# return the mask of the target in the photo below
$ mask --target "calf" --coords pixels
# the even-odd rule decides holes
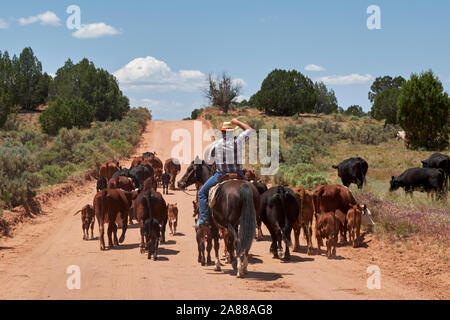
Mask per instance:
[[[390,187],[389,191],[392,192],[400,188],[404,189],[406,193],[412,196],[414,191],[424,191],[428,193],[433,192],[439,193],[441,195],[446,199],[445,186],[444,180],[446,175],[442,169],[426,168],[411,168],[408,169],[396,178],[393,175],[390,183]]]
[[[95,238],[94,237],[93,233],[95,222],[95,213],[94,209],[91,205],[87,205],[73,215],[76,215],[81,212],[81,216],[83,235],[83,240],[89,240],[89,228],[91,228],[91,239]]]
[[[162,175],[162,182],[163,194],[168,194],[168,189],[170,182],[171,177],[170,176],[167,172]]]
[[[316,235],[318,246],[317,254],[320,255],[321,253],[321,247],[322,239],[327,239],[326,243],[327,249],[327,258],[329,259],[336,255],[336,249],[338,233],[338,225],[336,217],[334,212],[328,212],[322,213],[317,214],[316,219]]]
[[[300,229],[303,228],[304,235],[307,241],[307,255],[313,255],[312,234],[312,226],[314,211],[313,194],[307,190],[301,187],[291,189],[294,191],[297,201],[299,209],[299,215],[293,226],[295,243],[294,247],[294,251],[299,251],[300,249],[299,239],[300,233]]]
[[[355,158],[350,158],[342,162],[336,166],[332,166],[333,168],[338,170],[338,175],[341,179],[344,186],[349,187],[350,183],[354,183],[361,189],[366,180],[366,175],[368,170],[368,166],[367,162],[363,159],[359,157]]]
[[[168,210],[168,219],[170,231],[171,234],[174,235],[176,234],[177,223],[178,217],[178,210],[176,202],[175,204],[168,204],[167,208]]]
[[[360,237],[360,229],[361,225],[363,208],[361,206],[357,205],[353,205],[351,209],[348,210],[347,215],[347,229],[349,232],[349,236],[350,240],[352,243],[354,248],[355,248],[359,245]]]

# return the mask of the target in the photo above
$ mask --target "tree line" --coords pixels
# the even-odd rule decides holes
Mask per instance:
[[[75,64],[69,59],[56,73],[54,78],[47,74],[42,72],[42,65],[31,48],[27,47],[22,52],[18,58],[15,54],[11,60],[7,51],[0,53],[0,128],[4,125],[10,113],[20,110],[35,111],[40,105],[49,104],[39,117],[40,126],[44,132],[51,135],[56,135],[61,128],[89,128],[93,121],[121,120],[130,109],[129,100],[120,90],[117,79],[105,70],[98,68],[86,58]]]
[[[406,80],[400,76],[396,77],[386,76],[376,78],[371,87],[368,97],[372,104],[371,110],[366,114],[361,106],[355,105],[350,106],[345,110],[339,106],[334,91],[321,82],[314,82],[299,71],[275,69],[263,80],[260,90],[249,98],[239,103],[235,100],[239,95],[241,89],[238,84],[234,85],[230,77],[225,74],[220,78],[208,77],[208,86],[205,90],[205,95],[212,105],[218,106],[226,113],[233,106],[238,107],[252,107],[274,116],[292,116],[302,113],[321,113],[325,114],[338,113],[359,117],[368,116],[378,120],[384,120],[385,124],[400,125],[405,131],[411,147],[415,149],[440,150],[449,147],[450,105],[450,100],[441,83],[431,70],[420,74],[412,74],[410,80]],[[197,117],[201,109],[196,109],[192,114],[192,118]]]

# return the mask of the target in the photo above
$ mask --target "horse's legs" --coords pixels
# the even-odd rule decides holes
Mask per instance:
[[[140,233],[141,237],[140,246],[140,252],[141,254],[145,253],[145,246],[146,248],[145,244],[144,229],[143,227],[140,227]]]
[[[227,245],[228,254],[230,255],[230,259],[233,269],[236,274],[237,271],[237,263],[234,252],[235,247],[235,243],[236,235],[237,237],[236,231],[233,226],[229,225],[228,228],[228,235],[226,243]]]
[[[215,264],[215,271],[221,271],[221,267],[219,255],[219,237],[218,230],[216,226],[213,226],[211,229],[211,234],[214,241],[214,248],[216,261]]]
[[[244,273],[247,273],[248,271],[248,257],[249,253],[247,250],[244,255]]]
[[[261,219],[259,215],[258,214],[256,218],[257,224],[257,231],[256,240],[258,241],[262,241],[263,234],[262,232],[261,223]]]
[[[117,232],[118,228],[116,224],[117,223],[113,223],[113,240],[114,246],[118,246],[119,244],[117,237]]]
[[[203,233],[202,230],[198,229],[196,231],[196,237],[198,248],[198,261],[203,267],[205,264],[205,254],[204,250],[205,250]]]
[[[211,257],[212,243],[213,238],[212,240],[211,230],[207,237],[207,245],[206,249],[207,253],[207,259],[206,263],[207,265],[211,265],[212,263]]]

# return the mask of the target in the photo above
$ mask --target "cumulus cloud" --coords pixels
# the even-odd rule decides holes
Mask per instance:
[[[102,22],[99,23],[87,24],[80,25],[80,29],[79,29],[72,34],[75,38],[84,39],[89,39],[98,38],[106,36],[111,36],[120,34],[121,32],[115,28]]]
[[[125,66],[114,73],[121,85],[126,90],[133,90],[137,91],[148,90],[152,90],[161,92],[170,91],[182,91],[191,92],[200,90],[204,86],[206,77],[201,71],[193,70],[188,70],[172,71],[166,63],[151,56],[141,58],[137,58],[131,61]]]
[[[9,28],[9,24],[7,22],[0,18],[0,29],[5,29]]]
[[[326,76],[315,79],[315,81],[320,82],[322,82],[329,85],[342,85],[361,84],[366,83],[372,80],[373,76],[369,74],[362,75],[358,74],[352,74],[348,75],[338,75]]]
[[[37,23],[35,22],[40,22],[41,25],[48,25],[56,27],[61,25],[61,21],[60,19],[54,12],[50,11],[46,11],[46,12],[39,14],[35,16],[31,16],[27,18],[19,18],[19,21],[20,25],[24,26],[30,24]]]
[[[243,95],[241,95],[237,97],[236,100],[238,103],[243,102],[241,101],[247,100],[247,102],[250,98],[250,97]]]
[[[244,80],[240,78],[237,78],[232,80],[232,84],[236,86],[237,85],[241,87],[245,87],[247,85],[245,81]]]
[[[323,71],[327,70],[323,67],[313,64],[309,64],[305,66],[305,70],[308,71]]]

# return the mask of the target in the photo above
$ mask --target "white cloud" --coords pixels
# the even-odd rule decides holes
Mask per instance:
[[[47,25],[54,26],[56,27],[61,25],[61,21],[57,15],[54,12],[50,11],[46,11],[46,12],[39,14],[35,16],[31,16],[27,18],[19,18],[19,22],[22,26],[38,22],[42,25]]]
[[[239,87],[243,87],[247,86],[246,82],[243,79],[239,78],[234,79],[232,80],[232,84],[236,86],[237,85],[241,86]]]
[[[322,82],[329,85],[340,85],[361,84],[366,83],[372,80],[373,76],[369,74],[362,75],[358,74],[352,74],[348,75],[335,75],[322,77],[315,79],[315,81],[320,82]]]
[[[313,64],[309,64],[305,66],[305,70],[308,71],[323,71],[327,70],[323,67]]]
[[[142,91],[147,90],[163,92],[170,91],[179,91],[192,92],[200,90],[204,86],[206,77],[201,71],[193,70],[188,70],[172,71],[166,63],[150,56],[143,58],[136,58],[119,70],[114,73],[121,85],[126,90]]]
[[[247,102],[250,98],[250,97],[243,95],[241,95],[237,97],[236,100],[238,103],[242,102],[243,100],[247,100]]]
[[[75,38],[85,39],[100,38],[98,37],[111,36],[116,35],[121,33],[120,31],[113,27],[105,24],[106,23],[100,22],[102,23],[85,24],[80,26],[80,29],[79,29],[72,34]]]
[[[0,18],[0,29],[5,29],[9,28],[9,24],[7,22]]]

